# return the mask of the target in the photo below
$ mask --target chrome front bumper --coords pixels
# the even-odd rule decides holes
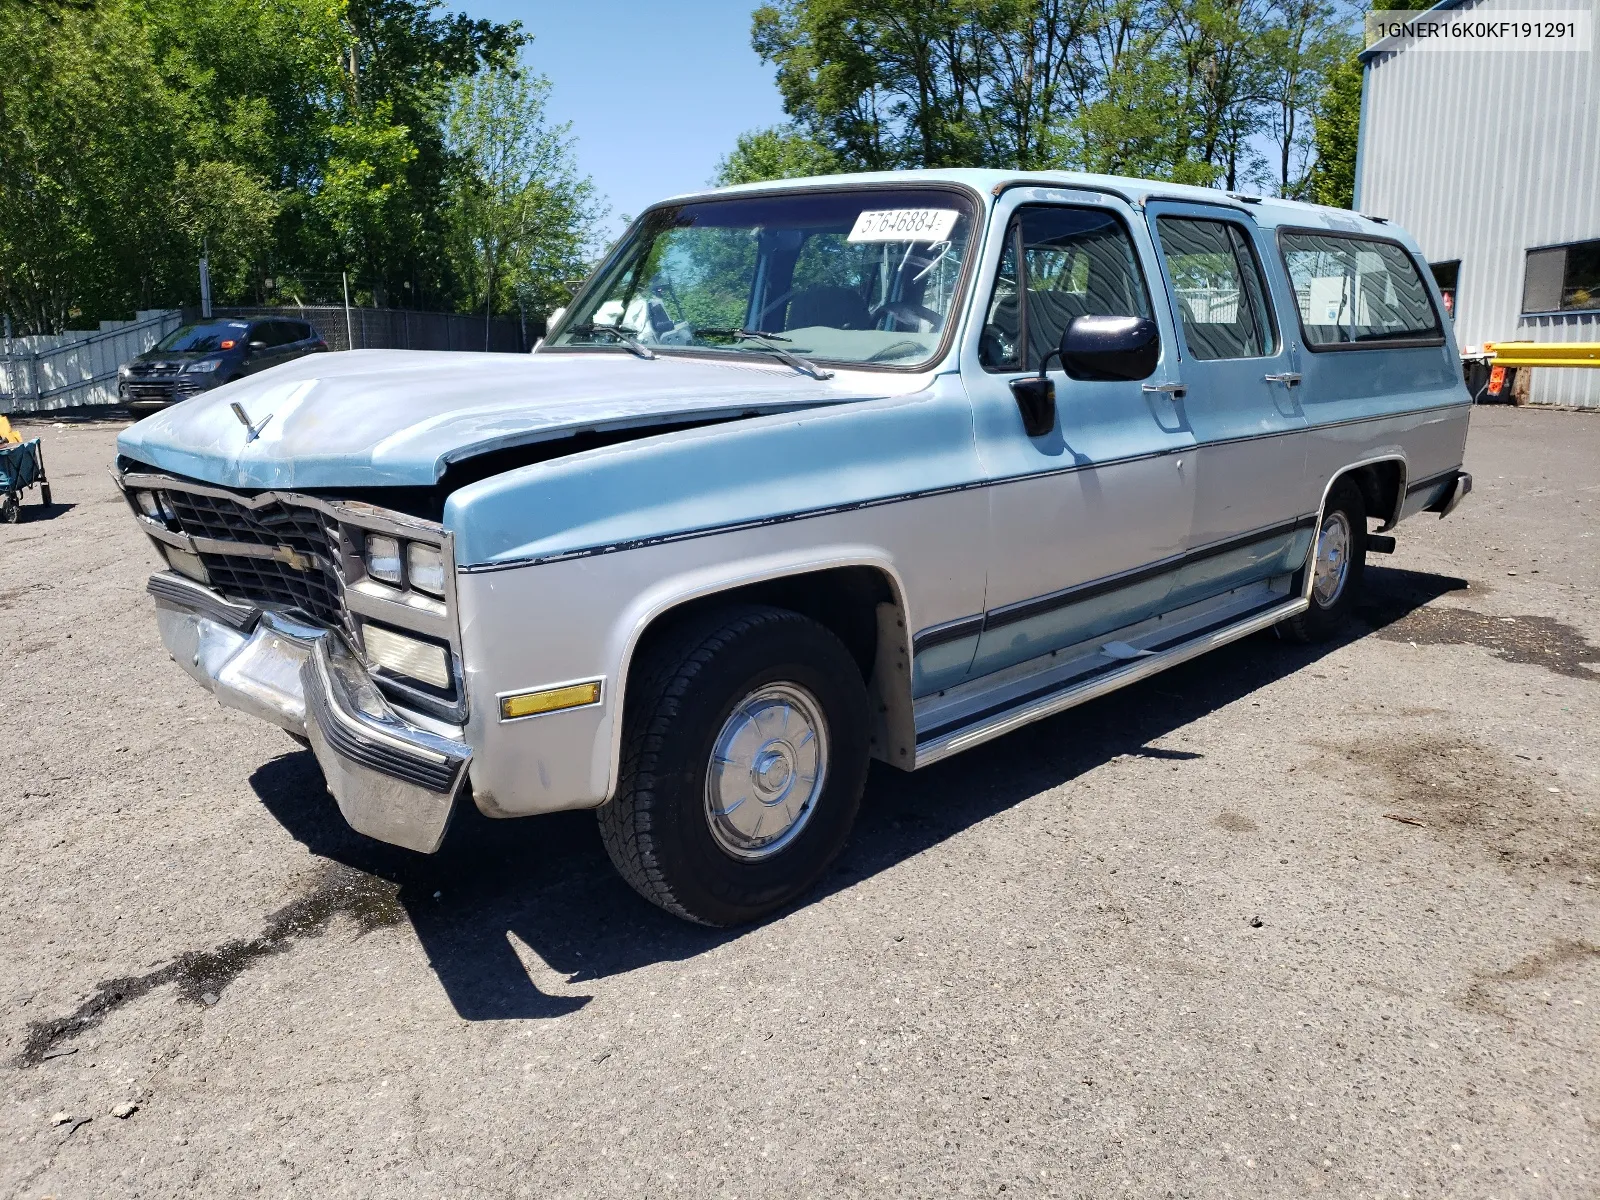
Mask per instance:
[[[429,854],[439,848],[473,753],[465,742],[422,728],[394,711],[337,631],[224,599],[211,590],[172,572],[153,575],[147,588],[155,599],[161,639],[176,662],[226,704],[307,738],[343,815],[353,829],[373,838]]]

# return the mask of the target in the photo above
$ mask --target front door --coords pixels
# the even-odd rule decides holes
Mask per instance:
[[[1109,195],[1050,188],[1019,188],[1008,192],[1005,241],[986,255],[987,277],[980,279],[977,312],[985,318],[963,352],[962,373],[973,404],[978,449],[990,481],[990,566],[985,609],[971,674],[985,676],[1087,641],[1163,611],[1174,580],[1173,569],[1191,525],[1193,493],[1186,459],[1194,444],[1176,396],[1176,354],[1170,315],[1160,296],[1159,268],[1128,204]],[[1144,316],[1155,320],[1162,335],[1162,357],[1151,378],[1135,381],[1084,381],[1069,378],[1054,359],[1048,372],[1057,387],[1057,425],[1042,436],[1027,436],[1009,383],[1038,369],[1072,319],[1081,315]]]
[[[1300,402],[1298,351],[1282,333],[1276,312],[1293,311],[1293,297],[1270,283],[1262,262],[1272,250],[1247,212],[1203,204],[1152,202],[1146,207],[1180,341],[1180,376],[1186,391],[1181,404],[1197,445],[1191,458],[1195,491],[1194,521],[1186,548],[1189,556],[1172,597],[1174,607],[1292,571],[1304,557],[1315,515],[1302,512],[1306,422]]]

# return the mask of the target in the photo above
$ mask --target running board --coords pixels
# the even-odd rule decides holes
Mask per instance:
[[[1034,699],[917,745],[915,767],[921,768],[1010,732],[1026,724],[1060,712],[1136,682],[1216,648],[1272,626],[1308,610],[1309,602],[1305,597],[1297,597],[1250,616],[1235,624],[1209,632],[1148,657],[1139,659]]]

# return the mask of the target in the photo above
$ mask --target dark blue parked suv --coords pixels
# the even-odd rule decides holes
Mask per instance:
[[[183,326],[163,338],[155,347],[119,368],[118,392],[124,403],[134,406],[160,405],[175,402],[243,376],[257,372],[304,355],[328,350],[327,344],[312,326],[301,320],[271,319],[218,319]]]

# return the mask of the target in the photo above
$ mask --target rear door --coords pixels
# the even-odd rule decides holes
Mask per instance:
[[[1293,311],[1293,300],[1269,264],[1272,247],[1246,211],[1201,204],[1151,201],[1146,207],[1179,340],[1179,376],[1184,386],[1183,413],[1194,437],[1194,515],[1186,546],[1187,558],[1171,599],[1174,607],[1287,572],[1304,556],[1315,515],[1301,512],[1306,453],[1297,348],[1282,333],[1278,312]]]
[[[974,407],[978,449],[991,480],[988,592],[972,674],[990,674],[1154,616],[1165,609],[1178,554],[1192,524],[1192,488],[1185,460],[1194,443],[1174,400],[1176,345],[1152,250],[1127,203],[1110,195],[1033,187],[1009,190],[997,215],[1005,240],[986,252],[973,318],[981,324],[963,356],[962,374]],[[1072,318],[1087,315],[1145,316],[1154,319],[1162,335],[1163,356],[1150,378],[1134,381],[1070,380],[1053,358],[1048,373],[1057,388],[1057,426],[1040,437],[1027,436],[1009,383],[1025,373],[1035,373]]]

